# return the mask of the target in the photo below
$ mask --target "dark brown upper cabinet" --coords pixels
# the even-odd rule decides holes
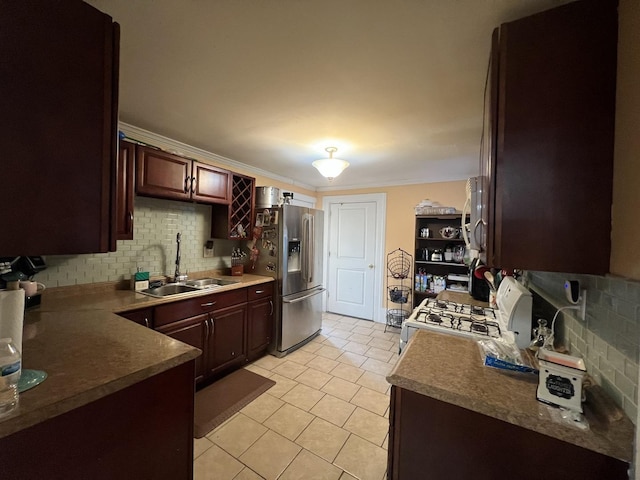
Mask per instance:
[[[547,271],[603,274],[609,271],[617,49],[617,2],[609,0],[581,0],[502,25],[494,34],[490,71],[489,97],[486,103],[484,148],[480,169],[483,177],[486,205],[484,218],[487,223],[487,263],[497,267]]]
[[[217,205],[212,208],[212,215],[211,236],[214,238],[220,238],[239,239],[249,237],[252,233],[252,219],[254,218],[255,204],[255,178],[234,173],[233,172],[232,179],[231,200],[229,205]]]
[[[119,26],[107,15],[80,0],[68,0],[63,2],[3,2],[0,11],[0,80],[0,110],[6,120],[0,130],[0,144],[2,148],[2,185],[0,199],[2,205],[0,247],[1,255],[75,254],[105,252],[115,249],[115,170],[117,151],[117,125]]]
[[[230,200],[231,172],[147,146],[137,145],[136,150],[136,193],[140,195],[177,200],[193,200],[201,203],[229,205]]]
[[[116,173],[116,183],[117,189],[116,200],[117,204],[116,213],[116,224],[117,240],[129,240],[133,239],[134,208],[134,178],[135,156],[135,144],[125,141],[121,141],[119,145]]]

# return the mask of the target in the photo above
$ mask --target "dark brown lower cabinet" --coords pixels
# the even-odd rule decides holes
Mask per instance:
[[[244,363],[246,359],[246,350],[245,346],[246,330],[247,307],[245,303],[215,311],[210,314],[212,329],[211,327],[210,339],[208,343],[208,373],[212,376],[216,376]]]
[[[203,353],[195,359],[195,382],[198,383],[202,381],[206,373],[205,363],[207,347],[209,314],[203,314],[156,328],[157,331],[196,348],[200,349]]]
[[[248,361],[252,361],[263,356],[272,339],[273,321],[273,311],[274,307],[272,298],[268,298],[248,303],[248,344],[247,349]]]
[[[622,461],[487,416],[392,385],[391,396],[389,443],[388,452],[388,479],[411,480],[415,479],[444,480],[458,479],[491,480],[513,479],[524,480],[557,480],[578,479],[582,480],[627,479],[629,465]]]
[[[79,480],[146,479],[163,480],[190,479],[193,475],[193,458],[194,360],[185,363],[83,406],[16,433],[0,439],[0,477],[4,480]]]
[[[153,328],[153,308],[144,308],[142,309],[119,313],[118,315],[133,321],[139,324],[148,328]]]

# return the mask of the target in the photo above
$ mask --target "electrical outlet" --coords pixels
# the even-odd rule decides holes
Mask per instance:
[[[203,249],[203,257],[206,258],[210,258],[214,257],[214,244],[213,240],[208,240],[204,246]]]

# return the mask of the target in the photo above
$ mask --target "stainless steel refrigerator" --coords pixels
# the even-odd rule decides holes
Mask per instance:
[[[281,206],[267,209],[258,209],[257,224],[262,226],[262,231],[256,243],[259,253],[254,269],[251,273],[270,276],[276,279],[277,296],[274,311],[274,338],[269,352],[277,356],[283,356],[305,344],[320,332],[322,320],[323,266],[322,261],[323,243],[324,211],[286,204]]]

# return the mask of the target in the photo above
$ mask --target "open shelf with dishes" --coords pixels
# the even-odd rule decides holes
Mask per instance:
[[[416,216],[415,229],[415,252],[413,293],[414,307],[428,297],[434,297],[440,292],[446,290],[462,292],[467,292],[469,284],[469,268],[465,261],[467,257],[464,239],[462,237],[461,215],[440,215],[436,216]]]

